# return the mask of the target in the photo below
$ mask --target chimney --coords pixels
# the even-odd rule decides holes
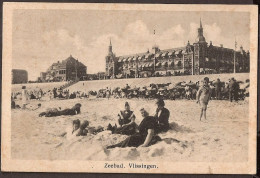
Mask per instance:
[[[212,41],[210,41],[210,46],[212,46]]]
[[[223,48],[223,44],[220,44],[220,47]]]

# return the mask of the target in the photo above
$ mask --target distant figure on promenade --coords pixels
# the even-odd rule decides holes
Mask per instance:
[[[22,86],[22,109],[26,109],[26,105],[28,104],[28,93],[26,89],[26,86]]]
[[[203,115],[205,120],[206,118],[206,114],[207,106],[211,96],[211,90],[209,86],[209,78],[207,77],[205,77],[203,81],[203,84],[199,89],[197,93],[197,103],[199,103],[201,107],[200,121],[202,117]]]
[[[169,119],[170,113],[168,109],[166,107],[165,109],[165,104],[163,99],[158,99],[156,102],[157,107],[155,116],[154,116],[156,120],[157,125],[156,128],[156,132],[158,133],[163,132],[167,132],[169,129]]]

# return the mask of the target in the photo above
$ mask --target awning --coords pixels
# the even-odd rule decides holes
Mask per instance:
[[[158,53],[154,56],[156,57],[160,57],[161,55],[161,53]]]
[[[143,67],[143,64],[139,64],[141,65],[138,65],[138,67]]]
[[[139,60],[141,60],[143,56],[139,56],[138,59]]]
[[[171,55],[175,54],[175,51],[171,51],[173,52],[169,52],[168,55],[169,56],[173,56]]]
[[[133,57],[133,61],[136,61],[138,57],[136,56],[137,57]]]
[[[162,54],[162,57],[164,57],[169,53],[167,52],[166,52]]]
[[[152,61],[149,65],[149,67],[153,67],[154,65],[154,63]]]
[[[122,62],[122,59],[118,59],[118,62]]]
[[[179,65],[177,64],[181,61],[175,60],[174,63],[175,65]]]
[[[159,62],[157,63],[156,64],[157,67],[161,65],[161,62]]]
[[[170,66],[171,66],[175,63],[172,61],[171,61],[167,64]]]
[[[146,59],[150,57],[152,54],[150,53],[145,56]]]
[[[127,58],[125,58],[121,61],[126,62],[127,60]]]
[[[167,64],[167,62],[165,60],[162,64],[162,66],[166,66]]]
[[[133,57],[129,57],[128,60],[128,61],[132,61]]]
[[[220,60],[221,63],[225,63],[225,61],[224,60]]]
[[[149,63],[145,63],[147,64],[144,64],[144,67],[149,67]]]
[[[216,59],[214,58],[212,58],[212,62],[216,62]]]

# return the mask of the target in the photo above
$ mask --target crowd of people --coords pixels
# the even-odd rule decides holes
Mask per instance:
[[[97,91],[92,90],[87,92],[80,91],[76,91],[70,92],[69,89],[55,88],[51,90],[45,91],[37,87],[36,89],[28,91],[24,85],[22,88],[22,92],[13,92],[11,97],[12,103],[12,108],[15,108],[15,102],[19,97],[23,102],[23,107],[27,104],[29,100],[40,100],[44,97],[46,97],[50,100],[55,99],[66,99],[85,98],[89,98],[90,96],[98,98],[126,98],[130,99],[133,98],[137,98],[156,99],[161,98],[165,100],[170,99],[168,100],[182,99],[195,100],[198,91],[203,82],[199,81],[195,82],[190,81],[188,82],[183,81],[175,84],[170,83],[162,84],[154,84],[152,83],[148,86],[138,87],[126,85],[125,87],[116,87],[113,89],[106,87],[105,89],[101,89]],[[232,77],[229,81],[221,81],[218,79],[215,81],[209,81],[208,84],[211,90],[212,90],[211,94],[210,99],[235,101],[242,100],[249,95],[249,80],[243,81],[238,81]]]
[[[123,88],[117,87],[112,90],[107,88],[105,89],[101,89],[97,92],[96,97],[99,98],[108,98],[112,97],[117,98],[147,98],[153,99],[160,98],[173,100],[178,99],[188,99],[195,100],[198,91],[203,82],[199,81],[195,82],[190,81],[185,83],[184,81],[174,84],[170,83],[164,84],[150,84],[149,86],[139,87],[131,87],[127,84]],[[232,101],[243,100],[244,98],[249,96],[249,80],[244,81],[237,81],[232,77],[229,81],[223,82],[218,79],[215,81],[208,81],[208,84],[212,91],[211,95],[211,99],[222,100],[229,99],[232,103]],[[92,90],[88,95],[93,95],[95,94]]]

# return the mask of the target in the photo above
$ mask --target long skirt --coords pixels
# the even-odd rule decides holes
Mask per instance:
[[[107,149],[118,147],[124,148],[127,147],[137,147],[143,144],[146,138],[146,135],[142,135],[139,133],[137,133],[133,135],[128,137],[123,141],[117,144],[113,145],[107,147]],[[149,144],[150,145],[155,144],[157,141],[161,141],[161,139],[158,135],[154,136]]]
[[[132,135],[136,133],[137,124],[134,122],[132,124],[123,126],[124,127],[117,128],[114,132],[114,134],[130,135]]]

